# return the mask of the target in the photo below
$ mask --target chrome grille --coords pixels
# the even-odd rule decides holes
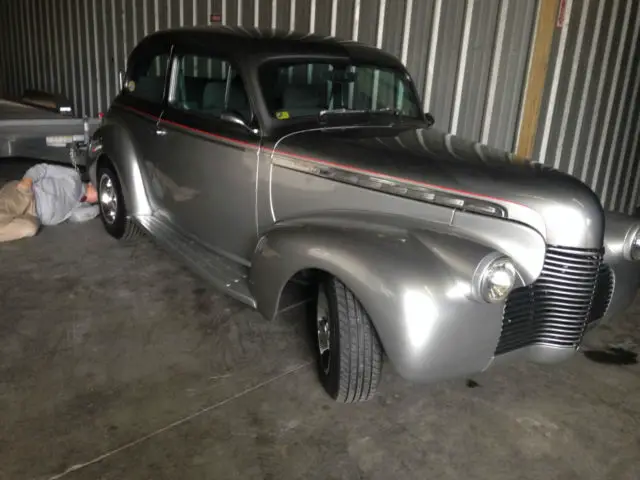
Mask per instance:
[[[496,351],[496,356],[531,344],[543,344],[561,347],[576,347],[580,343],[590,315],[597,280],[602,260],[602,250],[548,246],[542,273],[536,282],[529,286],[516,289],[509,295],[504,309],[502,331]]]
[[[601,264],[597,280],[595,293],[588,323],[595,322],[603,317],[607,313],[614,291],[614,276],[611,267],[605,264]]]

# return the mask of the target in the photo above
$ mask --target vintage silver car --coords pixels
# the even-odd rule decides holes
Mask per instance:
[[[424,113],[411,76],[398,59],[371,46],[312,35],[217,26],[172,29],[148,35],[131,51],[121,89],[89,144],[89,173],[99,190],[102,221],[107,232],[118,239],[130,239],[144,231],[210,283],[272,320],[279,312],[285,287],[302,280],[313,289],[311,321],[320,380],[329,395],[339,402],[355,402],[371,398],[378,386],[384,353],[402,377],[421,383],[476,374],[499,362],[523,358],[551,364],[571,357],[580,347],[585,331],[628,307],[638,290],[640,275],[640,220],[604,212],[597,196],[579,180],[539,164],[437,130],[430,115]]]

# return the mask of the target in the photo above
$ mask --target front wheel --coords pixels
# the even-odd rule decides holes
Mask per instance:
[[[360,303],[351,291],[334,276],[318,283],[315,313],[315,332],[318,372],[324,388],[335,401],[346,403],[354,403],[368,400],[374,395],[380,379],[382,363],[382,349],[377,334],[369,317]]]
[[[109,165],[103,165],[98,168],[97,173],[97,183],[98,199],[100,207],[100,216],[105,229],[109,234],[115,238],[123,240],[129,240],[138,237],[141,233],[139,227],[128,218],[125,204],[120,182],[113,168]]]

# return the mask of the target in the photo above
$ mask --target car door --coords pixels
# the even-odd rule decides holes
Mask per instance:
[[[145,167],[151,164],[155,154],[154,143],[156,139],[157,123],[163,112],[165,95],[168,85],[169,64],[172,45],[163,39],[157,42],[142,45],[134,50],[131,55],[122,91],[114,103],[114,107],[122,109],[123,115],[119,115],[119,121],[123,122],[135,147],[143,174],[150,180],[149,171]],[[157,190],[151,189],[150,193],[150,200],[155,206],[158,199],[154,194]]]
[[[247,260],[256,242],[256,173],[258,166],[259,137],[246,127],[221,119],[223,112],[233,111],[244,119],[247,124],[252,122],[252,111],[242,77],[237,69],[223,56],[201,48],[185,48],[175,45],[168,99],[160,121],[154,145],[154,175],[162,191],[162,205],[170,220],[185,232],[203,243],[237,260]]]

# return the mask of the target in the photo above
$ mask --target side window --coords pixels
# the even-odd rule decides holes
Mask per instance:
[[[246,91],[240,75],[225,61],[216,57],[192,55],[184,55],[178,58],[177,75],[175,79],[175,92],[171,101],[172,106],[177,109],[214,117],[218,117],[224,112],[233,112],[239,114],[248,123],[251,119],[251,111]]]
[[[130,96],[155,103],[161,103],[163,97],[165,81],[165,76],[167,72],[167,66],[169,59],[169,52],[143,58],[133,65],[132,70],[128,76],[128,82],[125,89]]]

